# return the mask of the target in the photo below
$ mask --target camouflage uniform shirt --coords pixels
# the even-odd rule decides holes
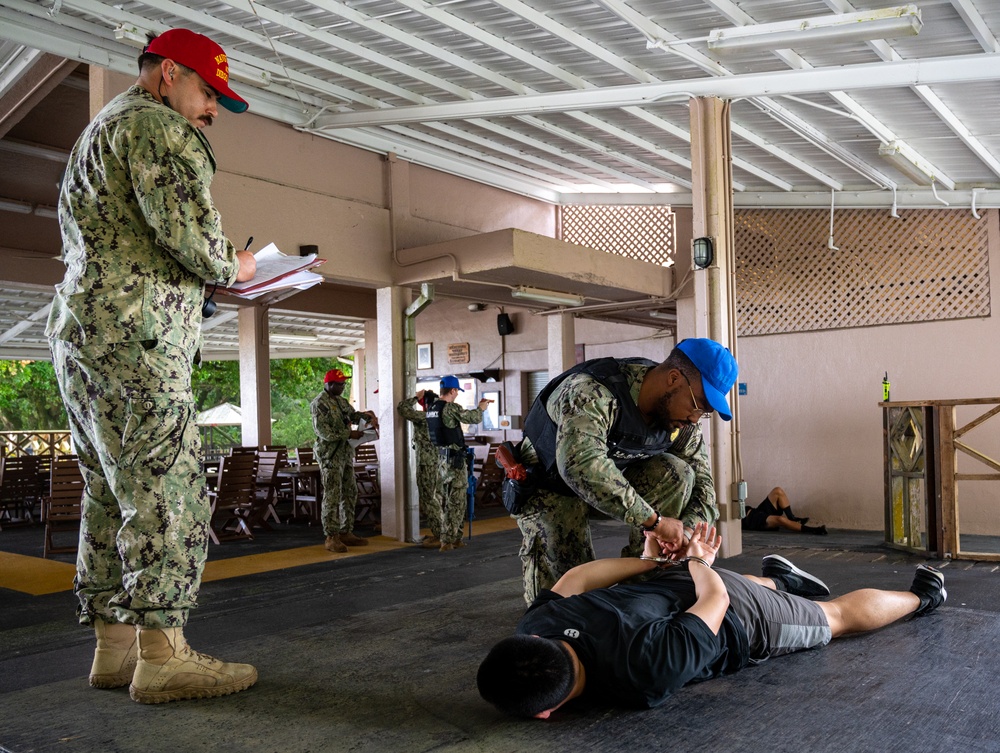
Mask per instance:
[[[339,452],[344,452],[350,448],[349,441],[352,426],[367,416],[355,409],[343,396],[330,394],[324,390],[311,402],[311,410],[314,428],[317,438],[314,447],[317,457],[330,458]]]
[[[556,460],[560,475],[583,501],[606,514],[636,527],[653,516],[657,511],[632,486],[608,456],[607,438],[619,413],[617,401],[609,390],[587,374],[576,374],[565,379],[551,395],[546,405],[548,414],[557,425]],[[678,431],[668,452],[682,459],[692,467],[695,475],[694,491],[681,516],[685,525],[692,526],[699,521],[714,521],[717,517],[716,498],[706,445],[699,425],[695,424]],[[622,367],[633,400],[638,404],[639,390],[649,366],[631,364]],[[537,462],[537,454],[526,437],[521,448],[522,461],[527,465]]]
[[[139,86],[133,86],[110,101],[82,135],[71,155],[60,195],[59,220],[63,238],[63,260],[67,268],[63,282],[57,286],[46,332],[49,338],[83,345],[157,339],[193,353],[199,345],[204,282],[234,283],[239,267],[234,248],[225,236],[208,188],[217,166],[207,138],[179,114],[160,103]]]

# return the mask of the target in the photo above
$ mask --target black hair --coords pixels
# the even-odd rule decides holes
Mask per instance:
[[[574,684],[573,662],[567,649],[558,641],[529,635],[517,635],[505,639],[496,644],[480,665],[477,676],[477,684],[481,697],[500,710],[511,715],[529,718],[557,706],[567,698]]]
[[[145,67],[158,66],[160,62],[164,59],[162,56],[146,52],[148,47],[158,35],[149,31],[147,34],[147,42],[137,59],[140,75]]]
[[[701,373],[687,355],[681,350],[675,347],[672,350],[665,361],[660,365],[666,369],[678,369],[688,380],[691,384],[698,384],[701,380]]]

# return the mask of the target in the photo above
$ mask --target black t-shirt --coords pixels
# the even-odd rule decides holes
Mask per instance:
[[[564,641],[571,645],[585,668],[587,692],[615,704],[651,708],[662,704],[670,694],[690,682],[701,681],[737,671],[748,664],[749,652],[748,639],[738,619],[728,609],[718,635],[714,635],[700,618],[685,611],[696,602],[694,583],[686,570],[665,571],[642,583],[616,585],[565,598],[547,590],[541,592],[517,626],[516,632]]]

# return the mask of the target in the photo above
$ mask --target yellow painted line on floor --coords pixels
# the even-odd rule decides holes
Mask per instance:
[[[72,590],[76,568],[74,564],[0,551],[0,587],[36,596]]]
[[[312,546],[209,561],[206,565],[202,580],[206,582],[324,562],[328,562],[408,547],[413,545],[380,536],[368,537],[369,545],[364,547],[351,547],[347,553],[337,554],[326,551],[322,543]]]
[[[369,546],[351,547],[347,553],[337,554],[326,551],[321,542],[311,546],[207,561],[202,580],[207,582],[349,558],[415,546],[383,536],[368,537]],[[0,587],[36,596],[72,590],[75,565],[51,560],[0,551]],[[516,522],[507,516],[473,521],[473,546],[477,536],[516,528]],[[429,533],[425,528],[422,533]]]

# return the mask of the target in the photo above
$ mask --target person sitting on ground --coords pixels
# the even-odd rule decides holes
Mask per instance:
[[[687,562],[677,565],[664,556],[657,542],[649,537],[642,557],[594,560],[571,569],[549,590],[541,593],[518,624],[515,636],[500,641],[479,667],[477,682],[481,696],[505,713],[528,718],[547,718],[556,710],[584,693],[612,703],[645,708],[657,707],[684,685],[729,674],[772,657],[826,645],[833,638],[878,629],[907,616],[928,614],[946,600],[943,574],[928,565],[919,565],[909,591],[857,590],[821,604],[811,600],[831,593],[823,582],[779,556],[769,555],[763,559],[763,577],[743,576],[712,566],[721,543],[714,527],[698,523],[687,549]],[[662,561],[667,566],[654,573]]]
[[[757,507],[747,506],[746,516],[741,521],[743,530],[750,530],[759,531],[783,529],[815,535],[827,535],[826,525],[814,526],[808,526],[809,517],[800,518],[793,515],[787,493],[780,487],[775,487]]]

